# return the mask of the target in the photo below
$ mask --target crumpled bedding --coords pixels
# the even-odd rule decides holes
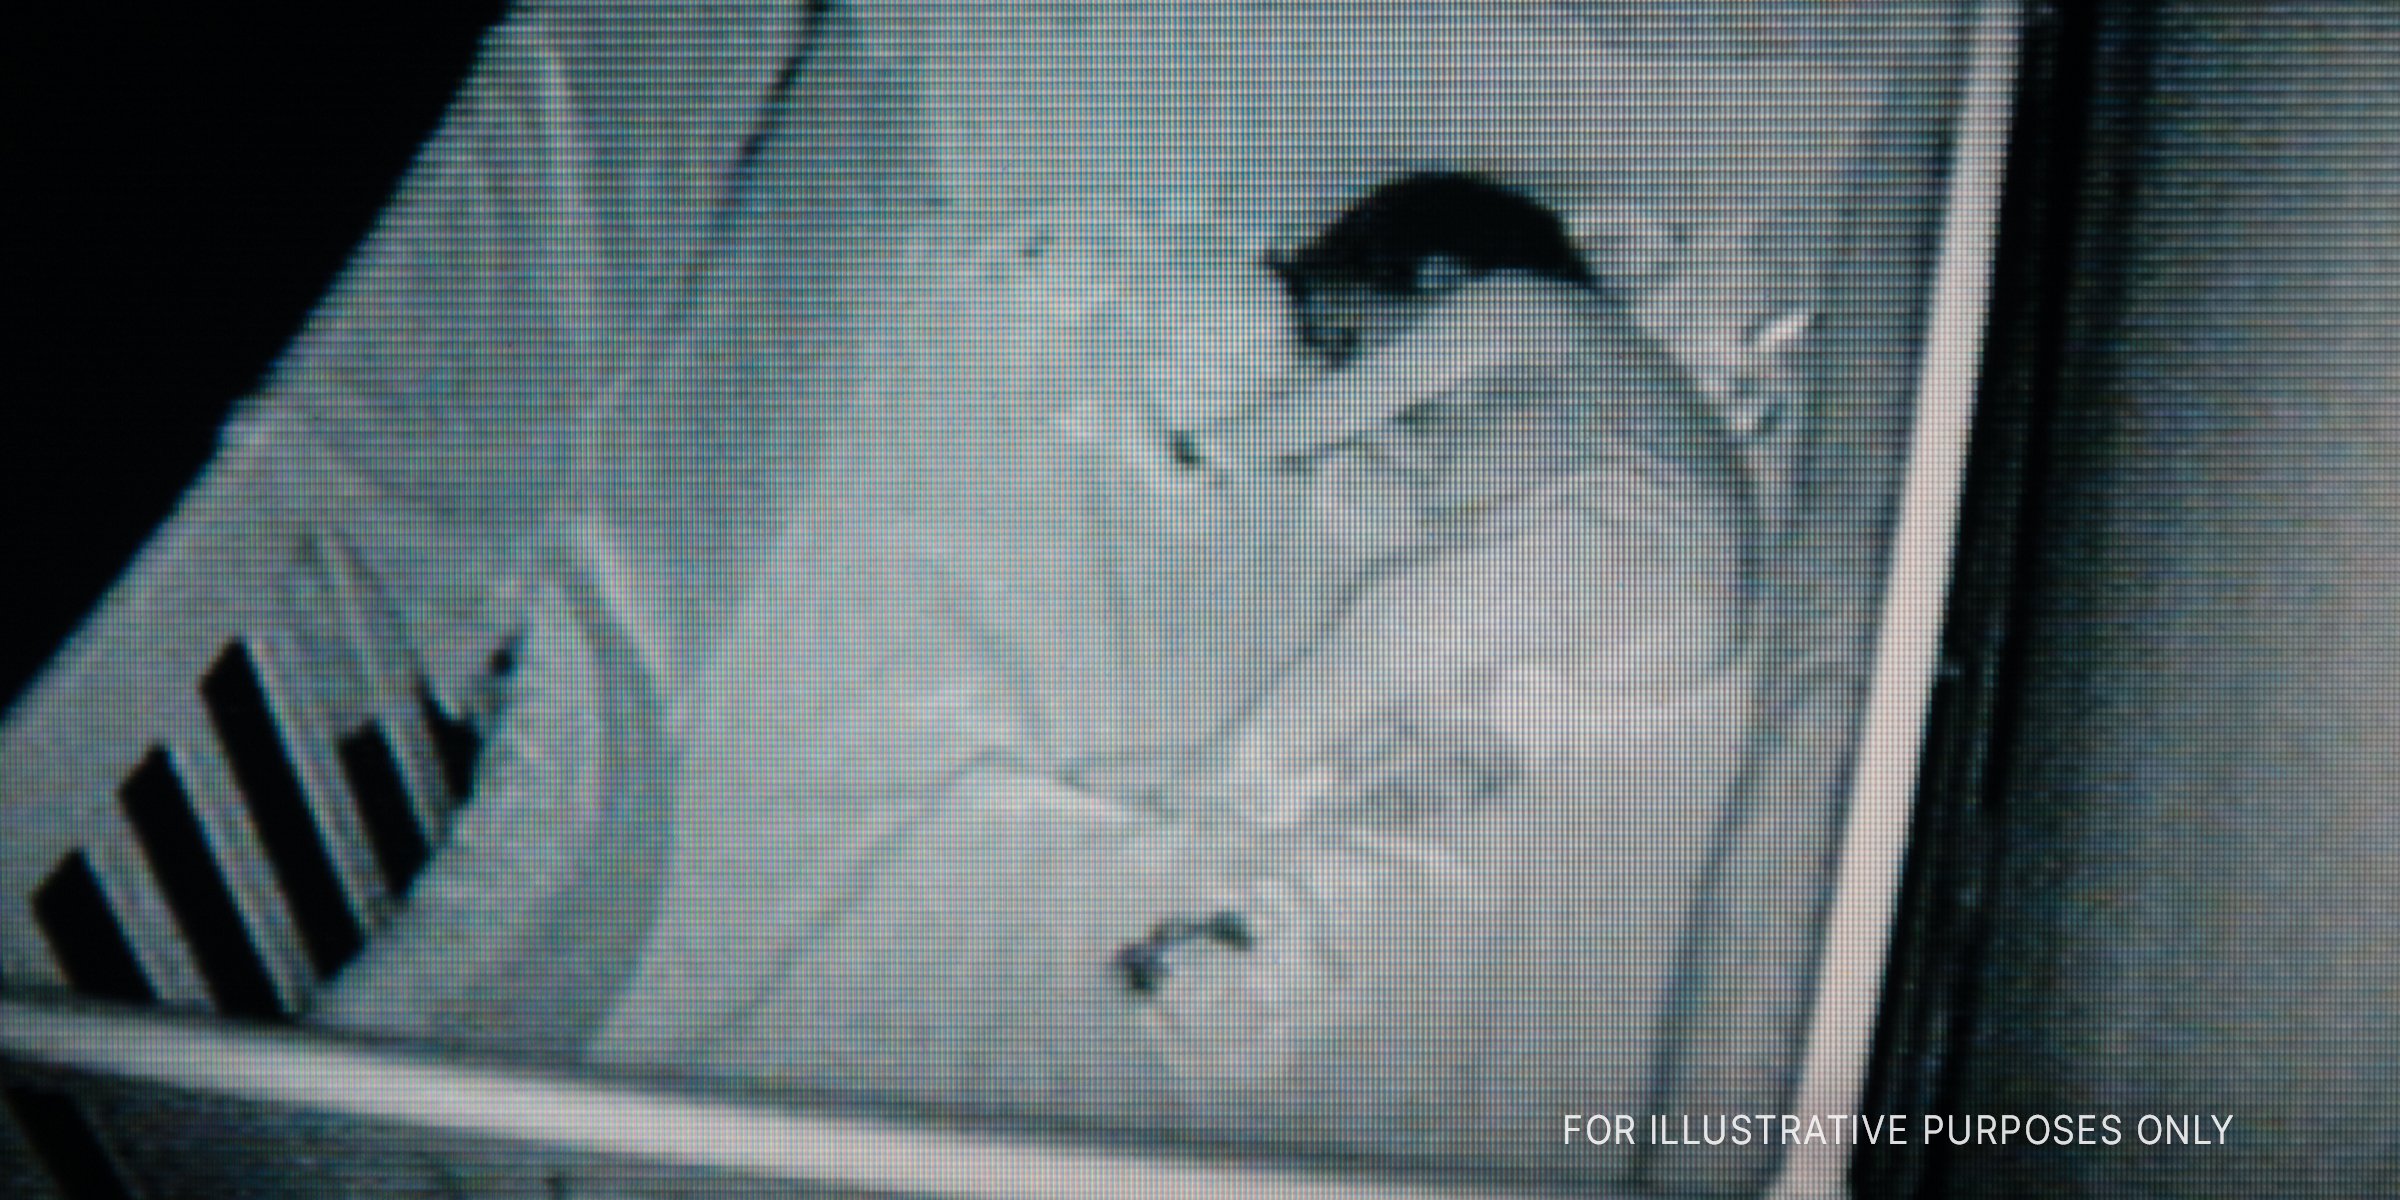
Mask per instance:
[[[522,548],[497,558],[599,579],[584,609],[530,608],[529,657],[469,820],[415,911],[328,993],[325,1021],[595,1068],[1188,1136],[1623,1178],[1621,1152],[1558,1153],[1542,1133],[1561,1111],[1638,1111],[1654,1104],[1699,904],[1727,877],[1720,840],[1760,767],[1761,705],[1812,746],[1846,722],[1848,664],[1791,683],[1776,553],[1798,444],[1740,409],[1798,381],[1776,365],[1822,257],[1761,232],[1820,220],[1879,76],[1796,59],[1656,58],[1537,4],[1405,21],[1352,5],[1268,16],[1156,4],[1060,19],[866,4],[808,26],[734,6],[701,34],[733,49],[680,83],[715,99],[614,113],[589,57],[612,39],[664,56],[656,28],[537,6],[498,34],[485,87],[278,386],[324,393],[323,427],[394,489]],[[1496,275],[1439,295],[1393,343],[1386,374],[1294,356],[1241,264],[1428,146],[1448,162],[1526,179],[1563,207],[1608,290]],[[475,1012],[518,969],[476,907],[515,899],[556,945],[589,935],[612,967]],[[387,309],[456,289],[542,336],[505,348],[461,327],[447,378],[425,379]],[[590,773],[587,741],[595,654],[658,695],[639,782]],[[577,891],[555,870],[629,820],[666,834],[622,890]],[[1341,73],[1291,57],[1368,33],[1389,102],[1360,121]],[[1483,361],[1477,347],[1524,324],[1441,323],[1492,298],[1562,323]],[[472,265],[442,258],[435,214],[466,206],[507,253]],[[1426,108],[1477,69],[1502,102]],[[381,566],[440,613],[454,584]],[[1755,110],[1696,120],[1711,88],[1754,97]],[[630,234],[643,204],[667,216],[655,244]],[[578,1016],[544,1029],[541,1008],[562,998]]]
[[[674,787],[678,841],[651,951],[594,1047],[599,1063],[1141,1128],[1416,1153],[1431,1145],[1529,1146],[1503,1133],[1562,1103],[1639,1103],[1687,909],[1748,738],[1750,509],[1698,394],[1630,351],[1631,330],[1594,297],[1577,346],[1337,440],[1302,465],[1230,468],[1215,480],[1147,485],[1119,460],[1036,434],[1042,406],[1029,396],[997,400],[954,474],[898,473],[830,472],[828,487],[861,514],[788,548],[698,684]],[[1177,541],[1025,520],[1030,502],[1081,512],[1156,486],[1188,527]],[[1051,343],[1065,377],[1105,375],[1071,335]],[[1367,542],[1353,527],[1363,491],[1388,510]],[[1127,977],[1124,954],[1156,951],[1148,982]],[[869,457],[889,451],[880,422],[856,435]],[[1268,510],[1273,539],[1253,539],[1250,508]],[[1158,931],[1228,921],[1217,938]]]

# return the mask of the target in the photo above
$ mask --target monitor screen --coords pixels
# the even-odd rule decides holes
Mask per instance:
[[[225,1068],[215,1100],[99,1090],[83,1135],[107,1170],[308,1195],[703,1186],[678,1173],[1009,1195],[1210,1162],[1239,1178],[1710,1193],[1757,1190],[1884,1136],[1856,1112],[1949,568],[2013,73],[2014,6],[1965,3],[883,3],[522,6],[482,31],[454,95],[345,259],[212,425],[216,450],[8,711],[6,964],[12,995],[67,991],[287,1025],[274,1034],[168,1022],[223,1064],[316,1047],[320,1081]],[[992,1155],[983,1173],[912,1174],[947,1152]],[[462,1098],[507,1085],[553,1124]],[[390,1108],[429,1062],[460,1074]],[[625,1146],[590,1113],[620,1099]]]

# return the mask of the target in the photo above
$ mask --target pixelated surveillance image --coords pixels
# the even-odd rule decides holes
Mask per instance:
[[[351,491],[308,544],[484,745],[417,878],[376,906],[355,959],[281,988],[305,1025],[547,1070],[1252,1152],[1670,1192],[1763,1187],[1778,1152],[1558,1145],[1559,1113],[1775,1111],[1796,1074],[1847,766],[1865,695],[1968,16],[1961,4],[1754,0],[1431,3],[656,3],[525,3],[487,34],[467,84],[363,247],[229,428],[227,444],[309,459]],[[496,1154],[351,1153],[332,1137],[280,1152],[297,1195],[719,1194],[699,1183],[518,1170]],[[249,631],[269,689],[305,690],[302,641]]]

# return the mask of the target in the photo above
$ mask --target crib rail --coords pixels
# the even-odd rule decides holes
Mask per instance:
[[[1119,1144],[890,1118],[824,1108],[791,1108],[641,1089],[581,1078],[537,1075],[368,1048],[285,1029],[129,1012],[99,1006],[0,998],[0,1055],[11,1073],[39,1080],[65,1078],[142,1085],[238,1103],[404,1128],[419,1149],[501,1139],[548,1164],[707,1174],[711,1177],[975,1200],[1072,1200],[1076,1197],[1286,1196],[1292,1200],[1530,1200],[1556,1191],[1417,1180],[1386,1173],[1135,1149]]]

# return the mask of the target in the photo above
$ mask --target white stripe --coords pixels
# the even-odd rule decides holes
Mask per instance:
[[[1870,693],[1803,1063],[1793,1114],[1857,1114],[1883,976],[1955,537],[1956,518],[1979,366],[2016,63],[2019,16],[2015,0],[1986,0],[1979,13],[1954,151],[1948,202],[1917,392],[1918,406]],[[1804,1146],[1793,1149],[1770,1196],[1782,1200],[1845,1196],[1850,1147]]]
[[[501,1138],[584,1154],[738,1173],[765,1179],[977,1200],[1037,1200],[1137,1196],[1163,1200],[1209,1200],[1229,1196],[1289,1197],[1293,1200],[1493,1200],[1551,1194],[1413,1183],[1391,1175],[1335,1175],[1293,1167],[1169,1155],[1047,1137],[707,1099],[562,1077],[546,1077],[363,1049],[322,1036],[150,1013],[82,1010],[55,1003],[0,998],[0,1057],[15,1062],[484,1139]]]

